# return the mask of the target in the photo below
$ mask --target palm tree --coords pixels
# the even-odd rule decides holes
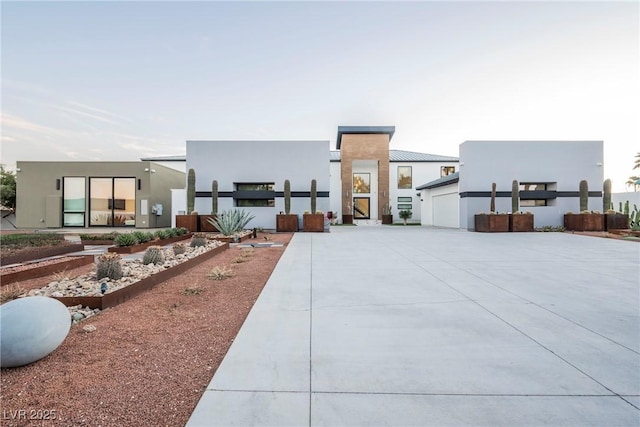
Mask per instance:
[[[625,184],[630,187],[631,186],[633,186],[634,191],[637,191],[640,186],[640,177],[638,176],[631,176]],[[640,152],[635,155],[635,158],[634,165],[633,169],[640,169]]]

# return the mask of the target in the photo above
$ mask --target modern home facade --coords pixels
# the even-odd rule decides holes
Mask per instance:
[[[152,162],[47,162],[17,161],[16,184],[17,196],[16,205],[16,227],[26,229],[72,227],[82,228],[97,227],[148,228],[171,226],[171,189],[184,187],[185,174]]]
[[[511,212],[511,192],[513,179],[519,182],[520,211],[529,211],[534,214],[534,227],[562,226],[565,212],[579,212],[579,182],[586,179],[589,189],[589,209],[602,211],[603,163],[603,141],[466,141],[460,145],[460,169],[458,174],[445,179],[432,181],[417,187],[422,196],[423,225],[451,227],[473,230],[475,213],[489,213],[492,182],[497,184],[496,212]],[[456,207],[458,212],[458,226],[452,219]]]

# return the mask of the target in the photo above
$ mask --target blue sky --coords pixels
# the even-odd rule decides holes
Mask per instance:
[[[460,142],[476,139],[586,139],[605,140],[605,177],[613,179],[614,189],[624,191],[624,182],[632,174],[633,156],[640,151],[640,16],[637,2],[165,2],[1,2],[2,35],[2,163],[11,169],[17,160],[136,160],[144,156],[184,154],[186,139],[329,139],[333,149],[338,125],[394,125],[397,129],[390,148],[456,156]]]

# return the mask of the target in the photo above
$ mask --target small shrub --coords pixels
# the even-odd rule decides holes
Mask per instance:
[[[225,279],[233,276],[233,270],[225,266],[216,266],[208,273],[207,277],[212,280],[223,280]]]
[[[134,231],[132,234],[135,236],[139,243],[145,243],[151,241],[153,237],[153,234],[147,232],[141,231]]]
[[[178,235],[184,235],[188,233],[188,229],[187,229],[183,227],[179,227],[178,229],[177,227]]]
[[[198,295],[202,292],[202,288],[196,287],[188,287],[190,288],[185,288],[182,292],[183,295],[187,296],[194,295]]]
[[[60,282],[62,281],[69,280],[71,277],[66,268],[60,271],[54,272],[52,276],[55,281]]]
[[[174,255],[178,255],[183,254],[186,252],[186,248],[184,244],[180,243],[175,243],[172,248],[174,253]]]
[[[120,247],[127,246],[132,246],[138,244],[138,240],[134,234],[132,233],[125,233],[125,234],[118,235],[114,241],[115,245]]]
[[[206,236],[205,235],[201,233],[196,233],[198,234],[194,234],[191,240],[190,245],[192,247],[198,247],[205,246],[207,242]]]
[[[155,233],[155,237],[161,240],[166,239],[169,237],[167,231],[165,230],[157,230]]]
[[[224,212],[220,215],[214,218],[209,218],[208,222],[218,230],[222,234],[225,236],[230,236],[237,232],[242,231],[247,224],[255,217],[253,215],[242,209],[232,209]]]
[[[18,284],[11,284],[2,287],[0,291],[0,304],[2,304],[18,298],[18,297],[27,291]]]
[[[106,252],[98,257],[96,268],[96,278],[99,280],[103,278],[109,278],[113,280],[117,280],[123,277],[122,267],[121,262],[121,257],[119,254],[111,252]]]
[[[7,246],[20,248],[22,247],[53,246],[61,244],[65,241],[63,235],[51,233],[30,233],[26,234],[6,234],[0,235],[0,246]]]
[[[239,255],[235,258],[233,262],[236,263],[242,263],[248,261],[251,257],[254,254],[253,249],[246,249],[241,251]]]
[[[151,246],[146,249],[143,258],[143,264],[146,265],[153,263],[154,264],[160,264],[164,263],[164,257],[162,249],[160,246]]]
[[[177,236],[177,230],[174,228],[168,228],[170,229],[166,229],[165,231],[168,237],[168,238],[172,238]]]

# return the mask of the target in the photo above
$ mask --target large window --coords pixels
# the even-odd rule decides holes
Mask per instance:
[[[549,188],[547,183],[520,183],[519,188],[521,192],[538,191],[542,191],[546,192]],[[520,206],[523,207],[531,207],[548,206],[548,199],[536,198],[537,199],[521,198],[525,195],[521,193]]]
[[[370,173],[353,173],[353,193],[356,194],[364,193],[366,194],[371,192],[370,187]]]
[[[412,166],[398,166],[397,170],[398,180],[398,189],[412,189]]]
[[[261,182],[259,183],[235,183],[236,194],[234,194],[235,206],[240,207],[275,207],[275,193],[274,191],[275,183],[271,182]]]
[[[86,197],[85,192],[85,177],[63,177],[63,226],[72,226],[85,227],[85,222]]]
[[[90,226],[135,226],[135,200],[136,182],[135,178],[90,178]]]

